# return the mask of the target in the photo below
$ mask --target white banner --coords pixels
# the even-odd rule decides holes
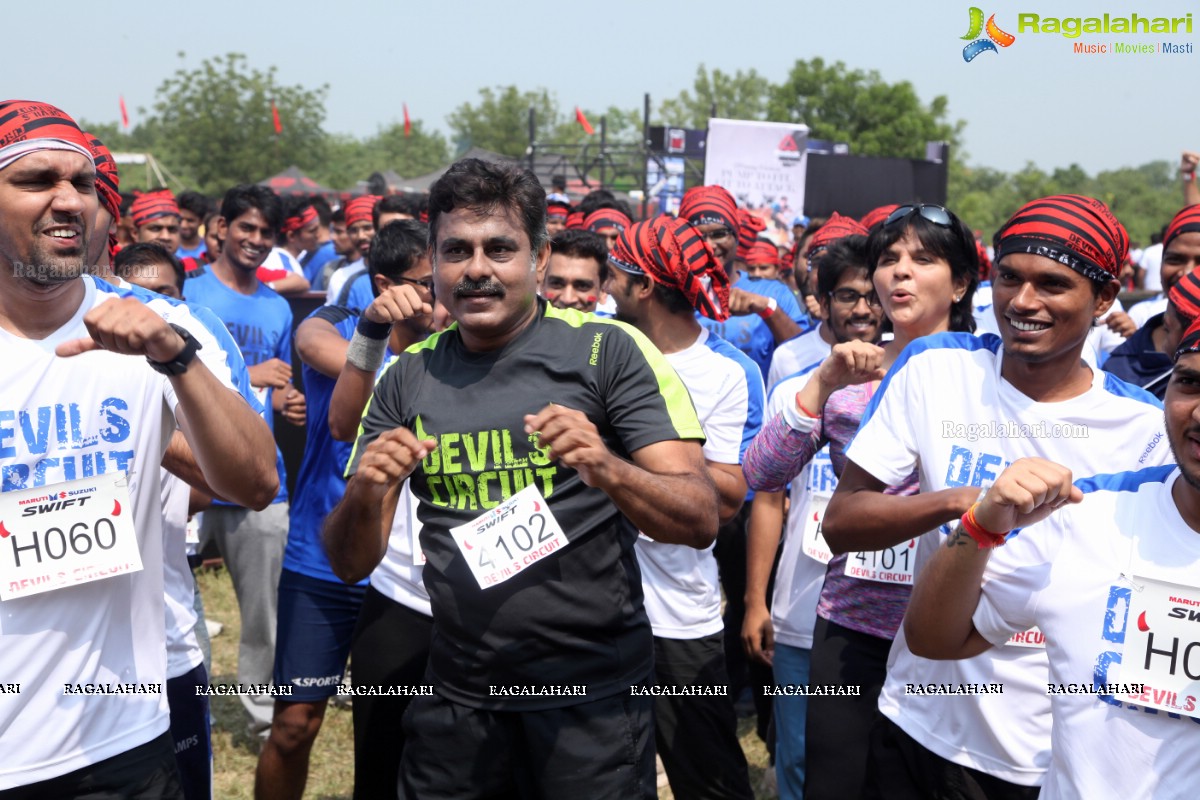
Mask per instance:
[[[793,220],[803,214],[808,132],[807,126],[799,124],[721,119],[710,119],[707,137],[704,183],[721,185],[732,193],[740,206],[761,217],[767,224],[766,234],[779,244],[789,244]]]

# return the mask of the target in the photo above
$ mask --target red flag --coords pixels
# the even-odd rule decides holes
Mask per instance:
[[[119,97],[119,103],[122,123],[124,128],[128,129],[130,124],[126,104],[122,94]]]
[[[271,104],[274,128],[276,135],[280,135],[282,132],[282,127],[279,112],[273,99]]]
[[[585,116],[580,107],[576,106],[575,110],[576,120],[583,128],[588,135],[594,134],[594,129]]]
[[[403,109],[404,136],[408,138],[411,134],[411,123],[406,103],[403,105]]]

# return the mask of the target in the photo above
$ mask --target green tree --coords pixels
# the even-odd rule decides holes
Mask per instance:
[[[514,85],[482,88],[479,92],[480,98],[476,104],[464,103],[447,117],[459,156],[472,147],[480,147],[502,155],[519,158],[525,154],[529,145],[528,109],[534,108],[536,115],[536,136],[538,140],[551,140],[559,118],[557,99],[545,88],[522,92]]]
[[[393,170],[403,177],[415,177],[429,173],[445,165],[450,159],[445,137],[438,132],[427,133],[421,120],[412,120],[412,135],[404,137],[402,123],[394,123],[381,129],[373,136],[365,140],[345,135],[329,136],[326,143],[326,158],[311,174],[317,181],[334,188],[347,188],[379,171]]]
[[[206,59],[195,69],[180,68],[157,88],[154,115],[145,122],[155,143],[155,155],[191,186],[209,194],[218,194],[236,183],[254,182],[294,164],[305,170],[313,170],[324,160],[327,137],[322,128],[327,84],[313,90],[298,85],[290,86],[279,84],[274,66],[264,72],[250,66],[244,55],[233,53]],[[278,109],[282,132],[276,135],[273,125],[272,101]]]
[[[886,83],[878,72],[850,69],[841,61],[828,65],[819,57],[810,61],[798,60],[784,83],[771,86],[767,119],[807,124],[813,138],[847,142],[853,155],[924,158],[926,141],[949,141],[956,148],[965,122],[952,122],[947,118],[948,99],[938,95],[927,105],[921,102],[910,82]]]
[[[664,124],[704,129],[715,105],[718,117],[736,119],[759,120],[767,118],[769,103],[773,88],[768,80],[753,69],[745,72],[739,70],[731,76],[717,68],[710,73],[702,63],[697,69],[692,91],[684,90],[676,97],[664,101],[659,105],[658,116]]]

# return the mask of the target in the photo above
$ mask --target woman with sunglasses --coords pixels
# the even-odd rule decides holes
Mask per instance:
[[[978,279],[978,260],[972,232],[948,210],[936,205],[906,205],[896,209],[867,239],[867,264],[874,291],[849,297],[831,295],[830,301],[882,306],[885,326],[895,337],[883,346],[856,340],[839,343],[803,385],[791,403],[766,425],[749,449],[742,465],[752,489],[777,491],[793,479],[826,443],[838,477],[846,465],[845,451],[883,377],[904,348],[921,337],[946,331],[973,332],[972,294]],[[861,686],[859,696],[811,695],[807,715],[805,799],[858,797],[866,767],[870,732],[877,716],[876,701],[886,675],[887,657],[911,593],[914,553],[908,542],[880,552],[838,554],[828,564],[814,632],[809,686]],[[890,494],[917,494],[919,478],[915,472],[885,491]]]

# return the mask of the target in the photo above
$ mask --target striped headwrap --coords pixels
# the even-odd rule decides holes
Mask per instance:
[[[993,242],[996,263],[1011,253],[1028,253],[1046,257],[1063,264],[1096,282],[1115,281],[1128,252],[1129,240],[1125,229],[1104,203],[1096,199],[1079,195],[1056,195],[1029,202],[1020,208],[996,233]]]
[[[157,191],[138,194],[130,207],[130,214],[135,227],[140,228],[152,220],[164,216],[170,216],[181,217],[180,211],[173,195],[169,190],[163,189]]]
[[[298,215],[286,217],[280,231],[281,235],[284,235],[302,230],[306,226],[317,219],[318,215],[316,209],[310,205],[304,207]]]
[[[1168,300],[1170,304],[1175,306],[1183,320],[1189,324],[1200,316],[1200,272],[1192,271],[1180,278],[1168,293]]]
[[[615,228],[620,232],[628,229],[633,223],[624,213],[616,209],[608,208],[603,208],[592,212],[583,220],[583,228],[590,232],[597,233],[603,230]]]
[[[759,239],[749,248],[749,252],[744,260],[747,265],[769,265],[778,268],[780,264],[778,248],[773,242],[763,239]]]
[[[890,204],[878,207],[868,212],[859,220],[862,226],[868,231],[884,221],[894,211],[899,208],[899,204]]]
[[[584,229],[584,222],[585,216],[583,212],[579,211],[571,211],[566,218],[565,229]]]
[[[1200,232],[1200,205],[1192,205],[1184,208],[1178,212],[1168,225],[1162,241],[1164,253],[1169,246],[1172,240],[1181,234],[1191,232]]]
[[[111,215],[113,221],[119,221],[121,198],[119,192],[119,178],[118,169],[110,151],[100,140],[91,134],[84,132],[92,153],[97,175],[96,186],[101,206]],[[120,248],[117,238],[110,224],[110,229],[107,233],[107,247],[111,264]]]
[[[736,211],[739,225],[738,230],[738,245],[736,253],[736,259],[745,262],[750,250],[758,239],[758,235],[767,229],[766,221],[745,209],[739,208]]]
[[[835,211],[828,220],[810,239],[808,258],[813,259],[836,241],[851,235],[868,235],[868,226],[850,217],[839,214]]]
[[[690,188],[683,196],[678,213],[678,217],[694,225],[717,224],[725,226],[736,236],[739,232],[737,205],[735,199],[725,188],[717,185]]]
[[[89,133],[84,133],[96,168],[97,176],[96,186],[101,205],[109,212],[114,219],[120,219],[120,208],[121,200],[119,192],[119,178],[118,169],[110,151],[99,139]]]
[[[93,157],[86,137],[73,119],[57,107],[36,101],[18,100],[0,101],[0,170],[4,169],[23,156],[33,152],[48,150],[63,150],[77,152],[92,161]]]
[[[1200,352],[1200,315],[1190,323],[1182,337],[1174,355],[1176,361],[1184,354]]]
[[[611,265],[629,273],[648,276],[652,281],[678,289],[703,316],[722,322],[729,317],[729,279],[724,269],[717,261],[710,247],[696,228],[683,220],[663,215],[633,225],[621,233],[609,255]]]
[[[347,228],[364,221],[374,223],[374,209],[376,205],[382,198],[374,195],[363,195],[350,200],[346,207],[345,214],[345,223]]]

